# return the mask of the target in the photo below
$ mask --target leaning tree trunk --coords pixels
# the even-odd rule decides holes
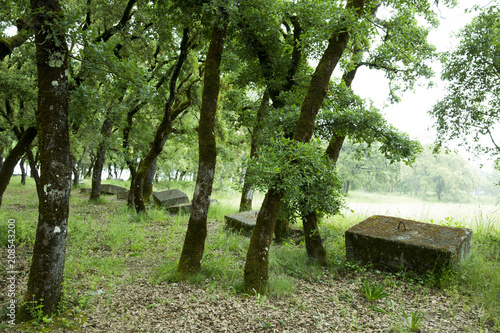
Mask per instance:
[[[41,169],[40,184],[42,190],[39,199],[39,216],[31,266],[23,305],[18,315],[19,320],[28,319],[31,315],[28,307],[35,304],[40,305],[44,315],[51,315],[57,311],[61,295],[64,269],[71,180],[71,162],[68,119],[68,87],[67,64],[68,53],[65,34],[58,25],[62,20],[62,10],[58,0],[31,0],[36,48],[36,57],[38,72],[38,107],[37,122]]]
[[[187,58],[189,50],[189,36],[190,30],[186,27],[183,32],[183,36],[181,42],[179,55],[170,80],[169,91],[169,97],[165,105],[163,117],[155,132],[154,138],[150,148],[144,158],[140,161],[135,178],[133,191],[134,193],[134,206],[137,213],[145,213],[146,209],[143,197],[143,190],[144,180],[154,160],[159,156],[168,137],[173,130],[172,123],[181,112],[180,110],[173,111],[173,107],[177,96],[177,82],[184,64]]]
[[[178,268],[178,272],[182,275],[188,275],[200,271],[207,230],[207,218],[215,171],[217,151],[214,130],[218,99],[220,87],[220,66],[224,45],[227,23],[225,22],[220,23],[216,22],[212,30],[211,39],[205,62],[205,72],[198,134],[199,152],[199,160],[196,184],[191,209],[190,217]]]
[[[326,251],[323,244],[318,226],[318,216],[316,211],[308,213],[303,219],[303,222],[305,237],[306,250],[308,257],[314,260],[318,263],[323,266],[327,265]],[[325,154],[336,164],[346,136],[341,134],[334,134],[331,138],[325,152]],[[357,63],[354,68],[344,73],[342,80],[347,87],[350,88],[357,72],[358,67]],[[352,58],[355,61],[360,58],[361,49],[359,47],[355,47]]]
[[[6,157],[0,170],[0,205],[1,207],[3,195],[10,181],[10,179],[19,160],[26,151],[36,136],[38,131],[33,127],[29,127],[24,133],[16,145],[9,153],[7,157]]]
[[[104,166],[107,147],[107,142],[111,134],[112,129],[113,125],[113,120],[107,117],[104,121],[101,130],[101,135],[102,137],[95,160],[93,169],[92,178],[92,184],[91,191],[89,199],[91,201],[99,199],[103,166]]]
[[[307,142],[311,139],[314,130],[316,117],[326,95],[331,75],[347,46],[349,38],[348,26],[343,28],[331,35],[328,41],[328,45],[321,58],[315,71],[312,76],[308,91],[302,104],[299,119],[292,139],[301,142]],[[268,265],[269,249],[280,205],[281,195],[270,189],[267,194],[260,211],[251,238],[244,270],[245,289],[250,292],[263,292],[268,281]],[[355,10],[358,16],[361,15],[365,0],[347,0],[346,10]]]

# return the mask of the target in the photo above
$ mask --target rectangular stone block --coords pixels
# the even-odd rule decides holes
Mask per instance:
[[[123,193],[128,191],[129,190],[123,187],[110,184],[101,184],[100,189],[100,193],[103,194],[110,194],[115,195],[119,193]]]
[[[173,214],[177,214],[181,212],[187,214],[189,214],[191,210],[192,203],[190,202],[186,203],[184,203],[171,206],[167,207],[166,210],[171,213]]]
[[[472,241],[472,230],[465,228],[455,228],[403,219],[395,217],[377,215],[369,218],[352,227],[345,232],[346,255],[348,260],[355,261],[365,264],[371,264],[376,268],[382,270],[396,270],[400,268],[413,271],[419,275],[429,271],[441,272],[443,268],[458,262],[465,257],[470,250]]]
[[[252,233],[254,227],[255,227],[257,216],[260,211],[257,210],[253,211],[242,212],[228,215],[225,216],[225,223],[226,221],[225,228],[230,229],[241,232],[248,235]]]
[[[153,192],[153,197],[155,204],[160,206],[169,207],[180,204],[189,203],[189,199],[187,194],[178,189],[173,189],[159,192]]]

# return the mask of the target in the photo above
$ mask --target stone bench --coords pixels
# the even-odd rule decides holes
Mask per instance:
[[[252,211],[243,212],[227,215],[225,215],[225,228],[237,231],[247,235],[251,234],[256,223],[257,216],[260,211],[256,210]]]
[[[362,264],[370,264],[380,270],[396,270],[402,268],[413,271],[419,275],[429,271],[440,273],[442,269],[459,261],[465,257],[470,250],[472,241],[472,230],[464,228],[456,228],[385,216],[373,216],[346,230],[345,235],[346,255],[348,260],[360,262]]]

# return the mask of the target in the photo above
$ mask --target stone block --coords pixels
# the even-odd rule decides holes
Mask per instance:
[[[190,202],[186,203],[184,203],[171,206],[167,207],[166,210],[171,213],[174,214],[182,213],[189,214],[191,209],[192,203]]]
[[[90,194],[91,192],[91,188],[80,188],[80,193],[85,194]]]
[[[371,217],[348,229],[345,233],[346,256],[348,260],[355,261],[365,264],[372,264],[375,268],[383,270],[395,270],[402,268],[413,271],[418,274],[422,274],[428,271],[439,273],[442,269],[459,261],[465,257],[470,250],[472,241],[472,230],[464,228],[455,228],[380,215]]]
[[[227,215],[225,217],[225,228],[230,229],[241,232],[241,233],[249,235],[251,234],[254,227],[255,227],[256,221],[259,211],[255,210],[256,211],[251,211],[243,212]]]
[[[119,193],[127,192],[128,191],[127,189],[123,187],[110,184],[101,184],[100,189],[100,193],[103,194],[110,194],[115,195]]]
[[[159,192],[153,192],[153,197],[155,204],[160,206],[169,207],[190,202],[189,201],[187,194],[178,189],[172,189],[168,190]]]
[[[124,192],[120,192],[116,194],[116,198],[119,200],[128,200],[129,190],[128,190]]]

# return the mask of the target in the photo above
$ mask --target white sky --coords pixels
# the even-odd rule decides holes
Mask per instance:
[[[423,144],[430,144],[434,142],[435,132],[432,128],[433,121],[428,113],[435,103],[445,96],[444,83],[440,81],[440,64],[437,60],[434,69],[437,75],[432,80],[436,85],[432,88],[417,87],[414,92],[409,91],[401,96],[402,102],[390,105],[387,100],[388,94],[388,82],[382,73],[364,68],[360,68],[353,83],[354,92],[362,97],[372,99],[376,106],[383,111],[387,120],[397,128],[409,134],[412,138],[417,139]],[[452,10],[440,5],[440,19],[441,23],[438,29],[430,32],[429,39],[437,48],[439,52],[448,50],[451,46],[456,45],[457,41],[451,34],[458,32],[461,28],[472,20],[476,13],[465,13],[465,9],[477,5],[484,6],[490,4],[492,0],[473,1],[469,0],[459,0],[459,5]],[[500,130],[497,125],[496,131],[500,139]],[[426,84],[426,80],[420,82]]]

